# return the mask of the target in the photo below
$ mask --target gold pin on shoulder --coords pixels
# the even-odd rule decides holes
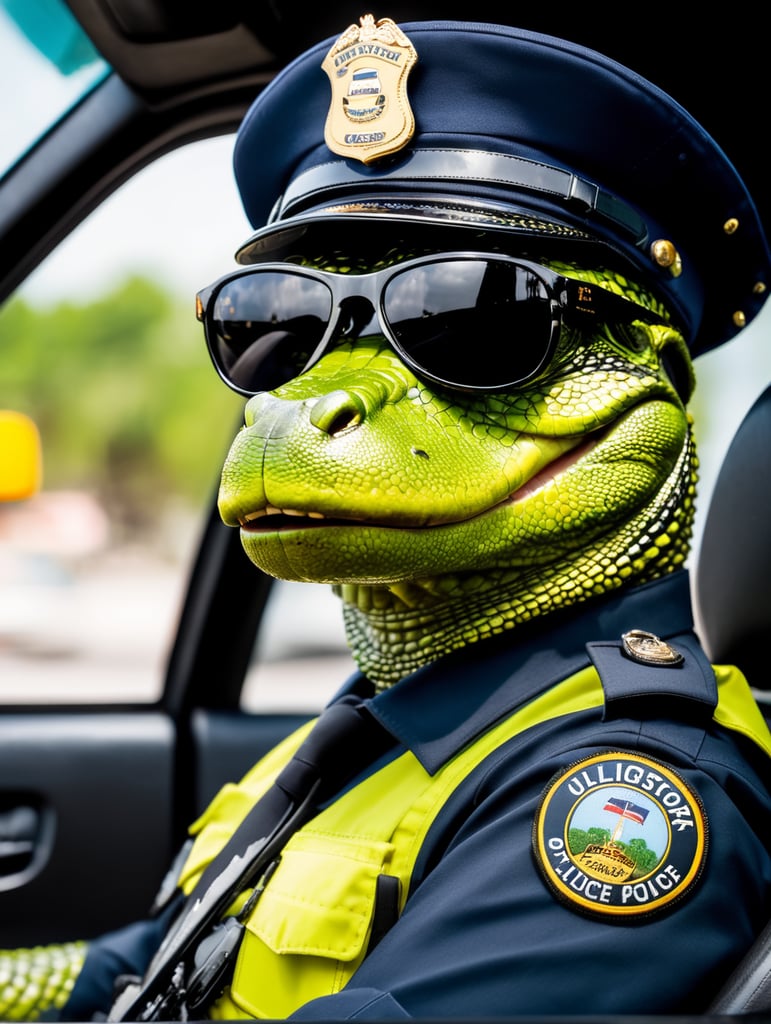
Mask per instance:
[[[412,138],[415,128],[414,116],[407,95],[407,78],[417,59],[417,54],[409,39],[391,19],[381,19],[376,22],[372,14],[361,16],[359,25],[351,24],[341,35],[329,51],[321,65],[330,79],[332,96],[325,126],[325,140],[329,149],[341,156],[357,159],[366,164],[402,148]]]
[[[622,644],[624,652],[632,659],[641,663],[656,666],[674,666],[683,663],[683,656],[667,643],[654,634],[643,630],[632,630],[622,635]]]

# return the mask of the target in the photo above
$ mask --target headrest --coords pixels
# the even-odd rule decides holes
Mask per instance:
[[[696,578],[702,640],[714,663],[738,665],[755,688],[771,695],[771,682],[768,671],[768,639],[771,632],[771,609],[768,598],[771,575],[771,538],[767,527],[771,510],[771,477],[761,468],[766,464],[771,443],[771,389],[771,385],[761,393],[743,419],[727,451],[712,493],[700,548]]]
[[[366,16],[337,37],[322,42],[290,63],[255,100],[237,135],[234,157],[236,179],[248,218],[257,231],[236,254],[243,264],[319,250],[320,244],[339,249],[366,235],[408,243],[429,226],[457,249],[456,234],[495,233],[514,252],[532,252],[545,242],[562,261],[593,245],[597,264],[617,265],[660,298],[682,328],[694,356],[726,342],[755,317],[765,300],[769,281],[769,248],[753,200],[728,157],[709,135],[676,101],[645,79],[603,55],[561,39],[504,26],[449,22],[395,23]]]

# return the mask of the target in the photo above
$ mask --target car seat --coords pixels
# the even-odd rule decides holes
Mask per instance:
[[[695,592],[701,639],[714,664],[735,664],[745,673],[767,720],[771,721],[771,678],[768,643],[771,638],[771,475],[771,385],[758,398],[743,419],[729,447],[720,470],[709,507],[695,571]],[[709,1011],[714,1014],[758,1013],[771,1010],[771,922],[718,994]]]

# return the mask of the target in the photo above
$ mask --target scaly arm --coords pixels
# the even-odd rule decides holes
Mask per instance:
[[[67,1001],[85,960],[88,945],[84,942],[70,942],[62,944],[19,949],[11,951],[0,951],[0,1019],[8,1021],[37,1021],[43,1013],[61,1009]]]

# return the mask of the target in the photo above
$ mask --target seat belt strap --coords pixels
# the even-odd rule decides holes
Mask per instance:
[[[140,984],[127,986],[116,1001],[107,1019],[111,1021],[144,1021],[176,1018],[184,1008],[184,994],[193,955],[208,931],[218,924],[235,897],[259,880],[278,855],[290,836],[316,814],[321,805],[395,744],[393,737],[371,716],[363,704],[346,699],[331,705],[323,712],[295,754],[262,798],[255,804],[226,845],[203,872],[151,962]]]

